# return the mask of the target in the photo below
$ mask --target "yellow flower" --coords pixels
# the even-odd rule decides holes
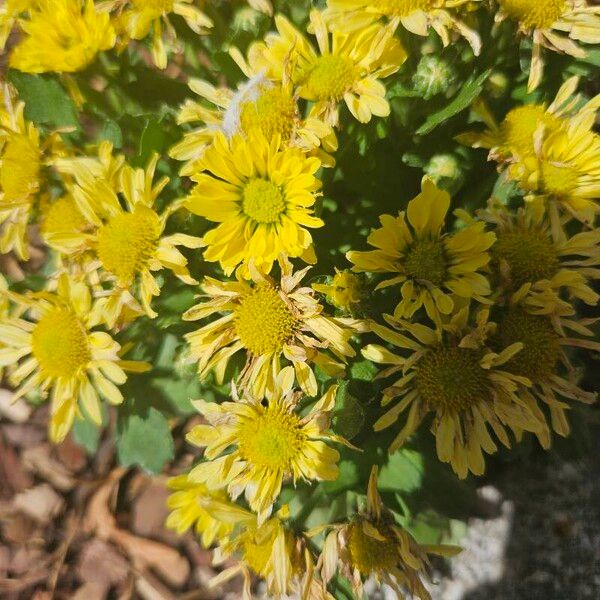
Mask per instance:
[[[360,309],[361,305],[366,298],[368,293],[365,287],[364,282],[360,275],[357,275],[348,270],[344,270],[340,271],[336,269],[336,273],[327,284],[311,284],[314,290],[325,295],[328,302],[340,310],[348,314],[353,314]]]
[[[367,578],[374,577],[379,584],[384,583],[392,588],[402,599],[406,591],[422,600],[432,600],[420,577],[427,576],[429,565],[429,554],[453,556],[462,550],[458,547],[442,545],[432,546],[420,545],[404,528],[397,524],[394,517],[382,502],[377,489],[377,467],[372,467],[367,494],[366,511],[358,513],[350,522],[329,527],[330,531],[325,540],[320,561],[322,579],[326,585],[336,574],[339,565],[341,574],[351,582],[356,596],[363,598],[363,583]]]
[[[503,204],[491,205],[488,210],[480,212],[481,218],[495,225],[497,240],[490,250],[492,258],[491,267],[504,289],[520,297],[533,296],[543,300],[542,306],[536,311],[551,312],[564,302],[561,298],[563,290],[567,292],[570,298],[581,300],[592,306],[597,304],[600,297],[589,284],[591,280],[600,278],[600,229],[584,231],[567,238],[557,215],[550,220],[546,214],[543,202],[539,200],[527,204],[513,215]],[[540,301],[532,298],[534,304]]]
[[[273,15],[273,7],[270,0],[248,0],[248,4],[254,9],[258,11],[262,12],[268,15]]]
[[[324,14],[326,20],[331,23],[333,28],[348,31],[367,26],[384,17],[396,24],[401,23],[403,27],[412,33],[422,36],[427,36],[430,28],[434,29],[441,38],[445,47],[452,42],[448,31],[455,31],[466,39],[473,49],[475,56],[479,54],[481,47],[481,41],[478,33],[467,26],[454,15],[454,10],[466,4],[470,4],[470,0],[377,0],[370,2],[366,0],[328,0],[326,10]]]
[[[4,49],[8,38],[20,15],[31,8],[35,1],[36,0],[6,0],[0,8],[0,51]]]
[[[585,104],[580,95],[575,94],[580,78],[575,76],[568,79],[560,88],[553,102],[547,107],[543,104],[527,104],[511,109],[499,125],[482,101],[476,104],[476,112],[489,128],[481,133],[471,132],[458,136],[459,141],[474,147],[482,147],[490,150],[490,159],[501,162],[508,162],[535,155],[535,135],[541,128],[546,135],[555,132],[570,121],[588,119],[595,113],[600,102],[600,94]]]
[[[236,136],[229,143],[223,133],[218,133],[200,161],[202,172],[192,177],[197,184],[184,205],[192,212],[220,225],[204,234],[203,243],[207,248],[204,253],[205,260],[212,262],[218,261],[228,276],[241,264],[245,265],[244,274],[251,260],[260,271],[269,272],[275,260],[281,255],[289,257],[301,257],[307,262],[315,262],[311,236],[306,228],[318,228],[324,225],[322,220],[314,216],[313,208],[321,184],[315,175],[321,164],[316,157],[307,157],[299,149],[282,147],[280,135],[268,140],[256,131],[247,137]]]
[[[552,429],[558,434],[564,437],[569,436],[570,428],[565,414],[571,407],[567,400],[574,400],[589,404],[596,401],[598,394],[582,390],[576,383],[576,371],[563,350],[568,347],[581,348],[600,352],[600,343],[584,337],[594,337],[594,333],[588,326],[592,320],[562,317],[557,314],[533,314],[524,304],[514,300],[503,312],[498,321],[498,328],[493,341],[500,347],[517,343],[522,344],[523,348],[517,355],[505,364],[504,368],[508,371],[531,381],[531,387],[522,389],[519,393],[520,398],[526,402],[539,421],[546,423],[546,417],[539,406],[538,401],[549,410]],[[550,430],[545,427],[535,432],[543,448],[550,448]],[[567,377],[562,376],[559,369],[560,362],[567,366]],[[567,334],[567,330],[572,330],[571,336]],[[521,434],[517,429],[517,437]]]
[[[317,380],[310,365],[317,365],[332,376],[343,374],[344,365],[333,358],[331,354],[341,360],[356,355],[349,342],[353,332],[348,326],[354,324],[352,320],[332,318],[323,313],[323,308],[310,288],[298,287],[308,269],[293,274],[290,262],[281,261],[282,278],[278,286],[272,278],[253,272],[253,286],[241,278],[234,282],[223,282],[207,277],[201,286],[205,299],[184,314],[183,320],[198,320],[220,313],[220,317],[186,335],[192,357],[198,360],[198,371],[201,379],[214,369],[218,383],[223,382],[230,358],[239,351],[245,351],[248,358],[241,377],[241,385],[248,388],[254,396],[261,397],[273,388],[275,379],[281,368],[282,359],[292,362],[300,388],[313,397],[317,392]]]
[[[496,15],[497,20],[507,18],[518,23],[520,32],[531,39],[533,44],[531,65],[528,84],[529,91],[536,89],[542,79],[544,62],[542,56],[542,47],[578,58],[583,58],[588,54],[576,42],[580,41],[585,43],[596,44],[600,42],[600,6],[590,6],[586,0],[498,0],[500,10]]]
[[[241,573],[244,579],[242,595],[243,600],[252,600],[251,587],[253,574],[265,580],[267,591],[270,597],[279,598],[291,593],[295,597],[313,600],[334,600],[315,576],[314,560],[305,536],[293,530],[286,522],[289,517],[289,510],[286,504],[271,518],[262,523],[253,513],[234,505],[221,503],[212,503],[211,512],[224,521],[232,524],[235,528],[233,533],[227,538],[223,539],[215,551],[213,564],[217,565],[234,563],[212,579],[209,584],[211,588],[216,587]]]
[[[268,79],[281,82],[288,76],[296,88],[299,96],[314,103],[311,109],[310,116],[322,119],[334,126],[338,123],[338,104],[343,100],[354,117],[361,122],[369,122],[372,116],[389,116],[390,108],[385,96],[385,87],[379,80],[396,72],[406,59],[406,54],[399,41],[394,36],[394,27],[375,25],[348,33],[334,32],[330,35],[321,12],[314,10],[310,13],[310,25],[317,37],[318,53],[301,32],[294,27],[283,15],[276,15],[275,20],[278,32],[268,34],[263,42],[256,42],[250,46],[248,53],[248,63],[244,70],[256,73],[263,72]]]
[[[599,209],[597,200],[600,196],[600,136],[591,130],[595,115],[590,111],[581,118],[571,119],[568,124],[545,135],[543,130],[539,130],[536,136],[535,154],[516,161],[509,166],[508,173],[510,178],[516,181],[528,193],[525,200],[532,201],[538,196],[544,197],[550,205],[554,204],[569,215],[589,225],[593,224]]]
[[[174,492],[168,497],[167,506],[171,511],[166,522],[167,527],[174,530],[180,535],[193,527],[195,532],[201,539],[202,544],[205,548],[209,548],[215,540],[221,540],[231,533],[233,526],[216,518],[211,511],[211,503],[215,501],[228,502],[229,499],[225,491],[221,490],[210,491],[205,485],[190,481],[188,475],[181,475],[176,477],[169,478],[166,486]]]
[[[234,500],[243,492],[252,510],[258,513],[259,525],[268,517],[281,491],[282,485],[290,480],[295,484],[299,479],[307,481],[334,481],[338,476],[339,453],[326,443],[344,441],[329,431],[330,414],[335,404],[337,385],[332,385],[304,418],[296,410],[302,394],[291,390],[294,379],[292,367],[285,367],[277,378],[276,388],[264,402],[247,394],[239,399],[234,389],[234,401],[220,404],[198,401],[193,404],[206,420],[206,424],[196,425],[185,438],[195,446],[205,447],[204,456],[206,460],[193,468],[189,475],[190,481],[205,484],[210,490],[226,488]]]
[[[164,70],[167,66],[167,52],[165,46],[165,31],[173,42],[178,36],[169,19],[171,13],[181,16],[196,34],[206,34],[208,29],[212,28],[213,24],[211,19],[194,6],[194,0],[131,0],[125,1],[126,6],[116,19],[117,27],[123,30],[130,39],[141,40],[152,34],[152,54],[155,65]]]
[[[398,216],[384,215],[380,217],[382,227],[371,233],[367,241],[378,250],[362,252],[352,251],[347,253],[347,257],[354,265],[353,270],[361,272],[386,273],[394,274],[393,278],[383,280],[376,289],[401,284],[400,292],[402,297],[394,313],[397,318],[411,318],[420,307],[424,306],[429,317],[437,322],[441,315],[450,315],[454,309],[455,301],[452,295],[462,298],[473,298],[481,302],[486,302],[485,296],[490,294],[489,283],[480,270],[488,264],[490,257],[488,251],[494,242],[495,234],[485,231],[485,223],[472,221],[455,234],[443,234],[442,230],[450,203],[449,193],[437,188],[430,179],[424,178],[421,194],[409,202],[406,213],[400,212]]]
[[[522,344],[514,343],[496,352],[489,350],[485,342],[496,326],[489,322],[487,309],[478,312],[476,328],[468,327],[468,307],[455,314],[451,320],[435,330],[420,324],[387,319],[399,332],[372,322],[372,330],[383,339],[395,346],[413,352],[409,357],[400,356],[380,345],[369,345],[363,351],[364,357],[374,362],[392,365],[385,373],[401,372],[401,377],[385,390],[382,402],[384,407],[397,397],[400,401],[375,423],[375,431],[389,427],[408,409],[407,420],[390,446],[390,453],[401,446],[416,430],[430,412],[434,415],[431,430],[436,438],[437,453],[440,460],[449,463],[460,478],[465,478],[469,471],[477,475],[483,474],[485,467],[482,450],[490,455],[498,449],[488,430],[489,426],[505,446],[510,447],[506,426],[515,431],[540,431],[546,424],[540,422],[520,395],[521,389],[532,384],[527,378],[508,372],[501,368],[522,349]]]
[[[235,135],[247,136],[252,130],[257,129],[270,141],[275,135],[281,136],[282,146],[295,147],[307,153],[315,153],[325,166],[332,166],[334,160],[327,153],[337,150],[337,139],[331,126],[318,119],[301,117],[297,99],[290,84],[275,84],[266,79],[262,73],[255,75],[248,73],[249,78],[235,93],[227,87],[216,88],[207,81],[192,79],[189,83],[190,89],[216,107],[209,107],[188,99],[181,109],[178,118],[178,124],[198,122],[204,124],[185,134],[182,140],[171,149],[170,154],[174,159],[187,161],[182,170],[182,175],[192,175],[198,171],[197,162],[211,145],[219,132],[223,132],[229,140]]]
[[[6,253],[12,250],[22,259],[28,259],[27,228],[43,178],[42,168],[53,159],[53,155],[58,151],[58,137],[54,134],[42,142],[38,131],[33,124],[26,121],[24,117],[24,104],[16,102],[9,88],[5,85],[2,90],[4,97],[4,108],[0,107],[0,253]]]
[[[157,316],[150,305],[153,296],[159,295],[160,289],[152,273],[167,268],[185,283],[195,284],[187,269],[187,260],[176,247],[181,245],[190,248],[200,247],[201,239],[179,233],[164,236],[166,220],[179,205],[174,203],[160,215],[155,208],[157,199],[169,180],[166,176],[153,185],[158,156],[154,156],[145,170],[123,165],[121,159],[112,159],[110,145],[104,145],[100,150],[100,160],[90,159],[63,161],[59,167],[73,173],[76,181],[72,192],[78,209],[86,221],[85,227],[72,231],[47,230],[43,233],[48,244],[66,255],[77,257],[85,253],[92,254],[94,261],[89,268],[102,267],[101,279],[111,283],[114,288],[97,303],[97,309],[101,311],[103,320],[113,327],[125,306],[153,317]]]
[[[94,5],[93,0],[36,0],[30,9],[28,18],[18,21],[25,35],[11,53],[9,63],[12,68],[31,73],[58,72],[75,72],[86,68],[95,58],[98,52],[112,48],[116,40],[116,36],[108,14],[99,12]]]
[[[25,296],[9,293],[9,297],[27,312],[28,318],[7,318],[0,323],[0,337],[6,345],[0,349],[0,366],[17,365],[10,375],[10,383],[18,387],[13,396],[14,400],[37,388],[43,396],[50,393],[51,406],[50,437],[55,442],[62,441],[70,429],[77,414],[81,415],[80,405],[84,408],[85,416],[100,426],[102,419],[99,396],[115,405],[123,402],[123,397],[117,386],[126,382],[125,370],[141,372],[148,370],[149,365],[140,362],[124,361],[119,358],[120,345],[105,332],[93,330],[97,324],[93,321],[91,296],[86,285],[74,281],[64,274],[59,280],[57,293],[41,292]]]
[[[7,281],[4,276],[0,272],[0,323],[8,318],[10,313],[10,306],[7,293],[8,287]],[[2,380],[3,376],[4,369],[2,364],[0,364],[0,380]],[[6,346],[3,340],[0,343],[0,355],[3,350]]]

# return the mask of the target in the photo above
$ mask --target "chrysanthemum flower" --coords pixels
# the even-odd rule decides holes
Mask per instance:
[[[375,423],[375,430],[379,431],[394,424],[403,412],[409,410],[406,420],[390,447],[390,453],[401,446],[429,414],[433,413],[431,429],[436,438],[437,453],[440,460],[449,463],[460,478],[465,478],[469,471],[477,475],[483,474],[485,467],[483,452],[491,454],[498,450],[488,431],[489,426],[504,446],[511,447],[505,427],[518,431],[540,431],[544,426],[517,392],[531,383],[527,378],[509,372],[502,367],[522,350],[522,344],[514,343],[495,352],[488,350],[487,339],[496,326],[488,321],[488,309],[478,312],[476,329],[468,326],[469,311],[465,308],[455,314],[449,322],[434,330],[420,324],[386,319],[400,331],[372,323],[372,330],[383,339],[395,346],[413,352],[409,357],[400,356],[380,345],[369,345],[363,351],[363,355],[373,362],[392,365],[383,372],[387,376],[400,371],[401,377],[385,390],[382,405],[386,407],[392,400],[400,399],[390,410]]]
[[[373,467],[368,483],[366,510],[357,514],[350,522],[332,526],[326,538],[319,563],[323,580],[327,584],[336,574],[339,568],[341,572],[352,584],[356,597],[363,597],[363,583],[367,578],[374,577],[379,584],[384,583],[391,587],[402,599],[406,590],[413,596],[422,600],[432,600],[421,579],[426,576],[429,565],[429,554],[452,556],[461,551],[459,547],[442,545],[434,546],[421,545],[402,527],[398,525],[392,513],[385,508],[377,489],[377,467]]]
[[[584,119],[589,123],[589,115],[595,115],[600,101],[599,95],[584,104],[580,95],[575,93],[579,83],[579,77],[574,76],[568,79],[560,88],[553,102],[548,107],[544,104],[527,104],[511,109],[499,124],[481,101],[476,104],[476,112],[489,128],[481,133],[469,132],[461,135],[456,138],[463,143],[477,148],[482,147],[490,150],[490,159],[500,162],[509,162],[535,156],[535,135],[541,127],[546,135],[556,132],[569,121],[574,119],[578,121]]]
[[[123,30],[130,39],[141,40],[152,34],[152,54],[155,65],[161,69],[165,69],[167,65],[167,51],[165,45],[165,31],[171,40],[175,40],[177,35],[169,19],[171,13],[181,16],[196,34],[205,34],[213,25],[212,20],[196,7],[193,0],[126,0],[117,3],[125,6],[116,19],[117,27]]]
[[[343,359],[356,355],[349,341],[354,332],[349,327],[354,321],[330,317],[323,313],[323,307],[316,298],[312,288],[298,287],[308,268],[293,274],[291,263],[281,260],[282,277],[279,284],[269,277],[253,271],[253,285],[240,278],[234,282],[223,282],[207,277],[202,284],[205,299],[184,314],[184,320],[198,320],[220,313],[220,317],[186,335],[192,357],[198,361],[198,371],[201,379],[214,369],[218,383],[222,383],[230,357],[240,351],[246,351],[247,362],[241,377],[241,385],[250,389],[253,395],[260,397],[272,389],[283,359],[292,362],[298,383],[307,394],[314,396],[317,392],[317,382],[311,365],[317,365],[333,376],[344,372]]]
[[[45,242],[52,247],[52,240],[56,237],[71,235],[84,232],[90,225],[79,209],[76,202],[72,196],[67,194],[47,203],[42,206],[40,222],[40,233]]]
[[[314,561],[305,536],[294,531],[286,522],[289,517],[289,510],[286,504],[272,518],[260,523],[256,515],[235,505],[213,502],[210,507],[212,515],[234,526],[234,532],[228,537],[223,539],[214,553],[214,566],[233,563],[210,581],[210,587],[216,587],[236,576],[242,574],[244,581],[242,596],[243,600],[252,600],[251,587],[253,573],[265,580],[267,591],[270,597],[281,598],[290,593],[299,598],[307,598],[311,600],[334,600],[315,577]]]
[[[229,535],[233,528],[232,524],[219,520],[211,511],[211,503],[217,502],[226,503],[230,500],[224,490],[209,490],[205,485],[190,481],[187,474],[169,478],[167,485],[172,492],[167,501],[167,506],[171,510],[166,522],[167,527],[174,530],[180,535],[193,527],[195,533],[199,536],[204,547],[208,548],[217,540],[221,540]]]
[[[270,0],[248,0],[248,4],[254,9],[264,13],[268,15],[273,15],[273,7]]]
[[[228,276],[242,263],[245,275],[251,260],[260,271],[269,272],[275,260],[281,255],[288,257],[301,257],[307,262],[315,262],[311,236],[306,228],[318,228],[324,225],[322,220],[314,216],[313,208],[321,182],[314,176],[321,164],[316,157],[308,157],[298,149],[282,147],[281,137],[276,135],[270,140],[254,130],[248,137],[236,136],[229,142],[223,133],[219,132],[199,163],[203,172],[191,177],[197,184],[188,197],[185,205],[191,212],[219,225],[205,234],[203,240],[205,261],[218,262]]]
[[[333,28],[350,31],[367,26],[385,17],[396,23],[400,22],[405,29],[419,36],[427,36],[431,27],[437,32],[445,46],[451,43],[450,32],[454,31],[465,38],[473,49],[475,56],[479,54],[481,47],[481,41],[477,32],[470,28],[456,16],[456,9],[470,3],[470,0],[377,0],[370,2],[366,0],[328,0],[326,10],[324,14],[327,21],[331,23]]]
[[[20,19],[19,24],[25,35],[11,53],[9,62],[11,67],[26,72],[34,73],[55,72],[75,72],[86,68],[95,58],[98,52],[108,50],[115,45],[116,35],[108,14],[97,10],[92,0],[38,0],[30,6],[27,19]]]
[[[76,415],[80,415],[82,406],[86,416],[99,425],[102,421],[100,397],[115,405],[123,402],[123,397],[117,386],[126,382],[125,371],[146,372],[150,366],[145,363],[120,360],[120,346],[109,334],[94,329],[96,325],[93,320],[91,295],[86,285],[74,281],[64,274],[59,280],[57,293],[42,292],[23,296],[10,293],[9,297],[26,311],[26,317],[4,319],[0,324],[0,337],[6,345],[0,349],[0,366],[17,366],[10,373],[10,384],[18,386],[13,396],[15,400],[37,388],[43,395],[50,394],[51,407],[50,436],[54,442],[61,442],[69,431]]]
[[[499,204],[479,213],[480,218],[495,225],[497,240],[490,250],[492,258],[491,267],[505,290],[523,296],[530,294],[546,297],[545,313],[554,310],[554,304],[546,301],[554,294],[556,303],[561,303],[561,291],[567,291],[569,296],[583,301],[592,306],[597,304],[600,297],[589,284],[591,280],[600,278],[600,229],[584,231],[567,238],[558,215],[551,224],[542,201],[538,200],[527,204],[513,215],[504,205]]]
[[[492,340],[500,347],[517,343],[524,345],[519,354],[505,364],[505,370],[531,380],[532,385],[519,391],[519,396],[528,403],[530,409],[540,421],[545,422],[547,418],[539,406],[538,401],[549,410],[552,429],[558,434],[565,437],[569,434],[570,428],[565,414],[571,407],[567,400],[574,400],[589,404],[597,400],[597,394],[585,391],[578,386],[576,372],[564,350],[569,347],[600,351],[600,343],[592,340],[594,333],[588,326],[594,321],[562,317],[557,314],[534,314],[522,303],[513,301],[503,312],[498,321],[498,328]],[[544,448],[549,448],[551,443],[549,429],[545,427],[535,433]],[[561,363],[566,369],[568,375],[562,376],[560,370]]]
[[[450,195],[445,191],[438,189],[430,179],[424,178],[422,185],[422,192],[408,203],[407,212],[401,211],[398,216],[384,215],[380,217],[382,227],[372,232],[368,238],[368,243],[378,249],[364,252],[352,251],[347,253],[347,258],[354,264],[353,271],[392,274],[392,278],[383,280],[376,289],[401,284],[400,292],[402,297],[395,311],[395,316],[399,318],[410,318],[422,305],[431,319],[438,322],[441,315],[448,315],[452,313],[455,303],[452,294],[462,298],[473,298],[481,302],[486,302],[485,296],[491,294],[487,278],[480,271],[490,260],[489,249],[495,241],[495,234],[485,231],[485,223],[473,221],[454,234],[446,234],[442,231],[450,203]]]
[[[0,51],[4,49],[8,38],[20,15],[31,8],[35,0],[5,0],[0,8]]]
[[[234,388],[234,401],[220,404],[198,401],[193,403],[208,423],[195,426],[186,436],[187,441],[204,449],[205,460],[193,468],[189,475],[191,481],[206,484],[210,490],[226,487],[234,500],[243,492],[252,510],[258,513],[260,523],[268,517],[284,483],[291,480],[295,484],[300,479],[308,481],[334,481],[338,475],[339,452],[327,444],[344,440],[329,431],[331,412],[335,404],[337,385],[332,385],[304,418],[296,410],[302,394],[291,390],[294,378],[292,367],[287,367],[279,373],[275,389],[264,402],[247,394],[238,399]]]
[[[266,79],[262,73],[254,74],[247,72],[249,79],[235,92],[226,87],[216,88],[209,82],[193,79],[189,82],[190,89],[216,107],[209,107],[192,100],[187,100],[178,116],[178,124],[199,122],[203,125],[185,134],[182,140],[171,149],[170,154],[174,159],[187,161],[182,170],[182,175],[193,175],[198,169],[196,162],[212,144],[218,132],[223,132],[229,140],[236,135],[247,136],[254,128],[261,132],[268,141],[276,135],[281,136],[282,146],[296,147],[307,153],[315,153],[326,167],[334,163],[328,153],[337,150],[337,140],[331,126],[318,119],[301,117],[297,99],[289,82],[275,84]],[[245,68],[249,68],[241,56],[229,50]]]
[[[600,136],[591,129],[594,119],[594,113],[589,113],[581,119],[571,119],[568,124],[545,135],[543,129],[538,130],[534,144],[535,154],[516,161],[508,167],[509,177],[516,181],[528,194],[525,199],[530,201],[539,196],[544,197],[550,204],[554,204],[571,216],[589,225],[593,224],[596,214],[600,211],[597,200],[600,196]]]
[[[394,36],[394,27],[375,25],[348,33],[334,32],[330,34],[320,11],[313,10],[310,15],[310,25],[316,36],[319,50],[315,50],[306,37],[282,15],[277,15],[275,19],[278,33],[269,33],[263,42],[257,42],[250,46],[248,53],[248,64],[253,73],[264,72],[266,77],[274,81],[283,81],[285,76],[289,76],[300,97],[315,103],[310,114],[335,126],[338,122],[338,105],[343,100],[354,117],[361,122],[369,122],[372,116],[388,116],[391,110],[385,96],[385,87],[379,80],[396,72],[406,59],[406,54],[399,41]]]
[[[101,279],[109,282],[114,286],[99,303],[103,318],[112,328],[118,319],[125,304],[136,309],[136,297],[142,302],[138,309],[151,317],[157,316],[150,306],[153,296],[159,295],[160,289],[152,273],[167,268],[185,283],[195,284],[187,269],[187,260],[175,246],[198,248],[202,240],[180,233],[164,236],[166,221],[178,204],[172,205],[161,214],[156,211],[155,202],[170,179],[164,177],[153,185],[158,158],[155,154],[145,171],[125,165],[106,179],[104,171],[96,172],[97,164],[93,161],[71,161],[69,166],[77,182],[73,189],[73,196],[79,210],[88,224],[80,231],[45,231],[45,237],[49,245],[68,255],[92,254],[94,259],[88,269],[103,268]]]
[[[328,302],[341,311],[347,314],[353,315],[359,309],[361,305],[366,299],[368,292],[362,277],[348,270],[336,270],[336,274],[326,283],[321,284],[319,283],[312,284],[313,289],[318,292],[325,295]]]
[[[600,43],[600,7],[591,5],[585,0],[498,0],[500,10],[496,16],[497,20],[507,18],[518,23],[519,29],[524,35],[531,38],[533,46],[528,85],[529,92],[537,88],[542,79],[544,62],[542,55],[542,47],[578,58],[583,58],[588,53],[575,42],[594,44]]]
[[[16,103],[8,87],[2,89],[4,96],[4,107],[0,107],[0,254],[14,250],[21,259],[28,259],[27,227],[42,181],[42,171],[44,166],[58,150],[58,136],[52,135],[42,142],[38,131],[33,124],[26,121],[24,117],[24,103]]]

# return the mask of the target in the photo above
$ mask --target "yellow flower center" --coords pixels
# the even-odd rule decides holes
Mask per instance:
[[[15,134],[10,136],[8,142],[4,147],[4,151],[0,157],[0,188],[4,193],[7,200],[21,201],[37,191],[39,185],[40,163],[40,153],[38,147],[25,135]]]
[[[292,135],[297,116],[297,108],[296,103],[292,97],[280,87],[272,87],[262,91],[258,99],[244,103],[241,110],[240,121],[242,131],[247,132],[254,128],[260,129],[267,139],[271,139],[276,134],[281,135],[282,139],[288,141]]]
[[[547,194],[550,194],[559,198],[571,195],[577,187],[579,179],[579,175],[576,169],[566,164],[559,164],[543,161],[540,166],[541,176],[540,180],[542,191]]]
[[[83,231],[88,223],[77,208],[75,201],[71,198],[63,197],[50,204],[45,213],[41,229],[43,234],[58,232],[74,233]]]
[[[558,271],[559,261],[557,251],[550,237],[542,231],[535,229],[521,228],[500,233],[495,244],[491,247],[492,265],[497,269],[501,260],[508,264],[510,276],[514,286],[518,288],[525,283],[551,278]]]
[[[512,310],[500,321],[497,332],[497,338],[502,347],[519,342],[524,344],[523,349],[504,366],[508,371],[527,377],[535,382],[547,380],[549,376],[553,375],[560,355],[560,344],[559,337],[548,318],[544,316],[530,314],[521,309],[517,308]]]
[[[410,277],[431,282],[434,286],[439,286],[446,280],[447,274],[447,260],[444,246],[440,240],[434,240],[425,239],[421,240],[417,240],[407,253],[404,262],[404,268],[406,272]]]
[[[234,320],[236,332],[242,344],[252,355],[257,356],[282,351],[284,346],[293,336],[297,325],[297,321],[277,291],[271,286],[267,284],[258,284],[253,290],[242,298],[239,305],[235,310]]]
[[[489,389],[488,372],[479,365],[480,353],[471,349],[456,347],[441,347],[428,351],[418,363],[417,370],[416,384],[422,398],[435,408],[445,411],[457,411],[466,410],[475,404],[489,396]]]
[[[292,462],[301,454],[306,437],[300,419],[296,414],[287,412],[280,404],[271,404],[266,407],[258,407],[259,413],[256,417],[248,419],[241,424],[239,431],[238,449],[242,458],[255,466],[264,467],[271,470],[281,470],[287,473],[291,471]]]
[[[136,274],[146,267],[157,250],[161,229],[160,219],[154,211],[138,203],[132,213],[124,212],[120,213],[113,217],[98,230],[97,248],[98,256],[106,270],[116,275],[120,282],[126,285],[131,284]]]
[[[356,64],[349,58],[345,56],[331,55],[324,55],[317,58],[308,72],[305,78],[304,84],[307,94],[307,99],[316,100],[340,100],[348,90],[349,91],[359,76],[359,70]]]
[[[91,360],[91,356],[88,344],[86,329],[71,309],[55,307],[44,314],[35,327],[32,333],[32,351],[39,364],[42,377],[63,378],[75,377]]]
[[[249,218],[258,223],[268,224],[278,222],[281,214],[285,211],[286,207],[285,197],[280,187],[268,180],[260,178],[255,178],[250,180],[245,184],[242,194],[242,207],[243,211]]]
[[[500,5],[504,12],[511,18],[518,21],[524,28],[539,29],[549,29],[561,17],[567,7],[567,0],[499,0]]]
[[[522,156],[527,156],[534,153],[534,135],[540,125],[544,125],[547,133],[551,133],[559,128],[560,124],[560,119],[545,110],[544,106],[535,104],[531,104],[518,107],[509,111],[501,125],[501,133],[506,151]]]
[[[372,0],[369,4],[376,12],[384,15],[404,17],[409,15],[418,10],[421,10],[426,12],[434,8],[436,1],[434,0]]]
[[[171,12],[173,10],[174,0],[132,0],[133,7],[138,11],[150,12],[157,16]]]
[[[386,531],[387,527],[377,527],[378,532],[387,539],[384,541],[376,539],[366,534],[363,528],[363,522],[360,518],[349,524],[348,549],[352,566],[358,569],[363,576],[368,576],[374,573],[384,571],[389,572],[396,566],[399,557],[397,547],[390,532]]]

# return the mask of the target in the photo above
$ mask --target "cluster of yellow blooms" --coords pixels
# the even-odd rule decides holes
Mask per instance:
[[[79,414],[101,423],[100,399],[119,405],[127,372],[145,372],[151,365],[122,358],[127,352],[112,337],[139,316],[157,317],[151,302],[161,291],[155,273],[167,269],[186,284],[197,285],[179,248],[202,249],[202,260],[219,265],[226,278],[203,278],[199,302],[183,315],[184,321],[202,321],[186,338],[200,377],[223,382],[233,355],[243,355],[246,363],[232,388],[232,402],[194,404],[205,420],[188,432],[188,442],[204,450],[204,458],[187,474],[171,479],[170,526],[181,532],[193,527],[207,547],[216,544],[215,562],[228,564],[214,584],[242,572],[249,598],[251,572],[265,578],[270,593],[279,596],[299,589],[305,598],[331,598],[326,585],[338,572],[349,579],[357,593],[370,575],[426,600],[430,596],[419,577],[428,570],[428,554],[453,555],[454,547],[419,545],[384,506],[377,492],[377,468],[371,472],[366,505],[351,520],[300,533],[290,525],[288,506],[277,504],[283,484],[299,481],[332,481],[338,477],[339,445],[354,446],[330,429],[338,386],[332,385],[305,411],[299,404],[319,395],[316,369],[332,377],[343,377],[347,360],[356,354],[350,341],[366,331],[384,341],[362,348],[364,358],[386,366],[381,377],[398,376],[385,390],[381,404],[389,408],[374,425],[375,431],[401,424],[389,452],[401,447],[428,417],[439,457],[461,477],[484,472],[484,453],[495,453],[497,445],[531,432],[548,448],[552,431],[567,436],[569,399],[592,403],[594,396],[578,387],[565,347],[599,349],[588,321],[576,317],[574,300],[595,306],[599,298],[589,283],[600,276],[600,229],[594,227],[600,193],[600,138],[593,130],[600,95],[582,106],[575,77],[564,84],[551,105],[529,104],[513,109],[498,123],[481,101],[475,107],[489,129],[460,136],[463,143],[487,149],[505,177],[523,189],[524,203],[516,212],[494,201],[474,216],[459,208],[449,223],[450,195],[424,177],[421,193],[396,215],[383,215],[366,242],[374,249],[347,252],[352,269],[337,272],[329,284],[302,285],[310,266],[294,271],[291,258],[310,265],[317,261],[311,231],[326,225],[316,213],[320,168],[334,165],[340,109],[362,123],[391,113],[383,80],[399,70],[407,57],[396,33],[399,27],[423,36],[432,28],[446,45],[458,34],[479,54],[482,43],[470,24],[471,1],[454,0],[329,0],[327,9],[311,11],[307,37],[282,15],[275,15],[276,31],[251,45],[245,55],[231,47],[230,54],[248,80],[236,90],[193,79],[188,84],[201,101],[188,100],[179,112],[179,124],[195,124],[170,152],[194,184],[188,196],[159,211],[159,198],[169,178],[156,179],[157,155],[145,169],[133,168],[105,142],[94,156],[71,154],[57,133],[43,140],[8,86],[0,110],[0,251],[28,257],[28,225],[35,217],[44,243],[58,255],[57,272],[44,291],[22,295],[7,291],[0,279],[0,362],[20,396],[36,390],[51,398],[51,439],[61,442]],[[166,43],[177,43],[169,14],[181,15],[195,33],[207,33],[213,23],[189,0],[8,0],[0,10],[0,49],[15,26],[23,32],[9,57],[11,67],[30,73],[79,71],[100,52],[151,36],[154,64],[167,67]],[[542,76],[542,47],[579,57],[584,50],[575,42],[600,43],[600,9],[580,0],[498,0],[498,19],[513,19],[534,44],[529,88],[536,88]],[[359,317],[367,280],[396,293],[397,305],[385,324]],[[201,237],[166,232],[168,218],[181,209],[215,224]],[[47,179],[60,180],[63,194],[53,198]],[[250,4],[270,15],[270,2],[255,0]],[[244,494],[248,510],[235,502]]]

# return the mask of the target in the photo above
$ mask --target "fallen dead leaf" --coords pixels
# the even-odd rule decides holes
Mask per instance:
[[[5,389],[0,389],[0,415],[15,423],[23,423],[28,420],[32,412],[32,407],[21,398],[14,402],[12,400],[13,393]]]
[[[175,600],[175,596],[162,584],[153,576],[149,573],[142,573],[136,578],[135,585],[136,590],[143,600]]]
[[[5,444],[2,434],[0,437],[0,495],[4,497],[9,498],[16,492],[22,491],[28,488],[33,484],[33,480],[29,474],[23,469],[22,463],[14,449]]]
[[[64,507],[64,501],[49,484],[44,483],[37,486],[17,494],[13,500],[13,505],[15,509],[23,513],[41,524],[47,524],[56,516],[61,512]]]
[[[55,448],[55,451],[58,458],[71,473],[77,473],[83,470],[87,464],[87,457],[84,449],[73,441],[72,437],[69,435],[62,443]]]
[[[86,543],[80,553],[76,571],[78,577],[83,583],[90,584],[94,584],[107,590],[111,587],[118,585],[126,581],[130,569],[127,561],[117,552],[113,546],[99,539],[92,539]]]
[[[60,462],[55,459],[51,456],[51,448],[49,444],[43,444],[27,449],[23,455],[23,463],[26,468],[51,484],[60,491],[65,492],[71,491],[75,485],[75,480],[67,468]]]
[[[22,513],[14,513],[2,523],[2,536],[6,542],[13,544],[20,545],[25,543],[31,539],[38,526],[34,520]]]
[[[101,585],[96,583],[87,583],[82,586],[76,590],[71,599],[72,600],[104,600],[108,595],[108,589]]]

